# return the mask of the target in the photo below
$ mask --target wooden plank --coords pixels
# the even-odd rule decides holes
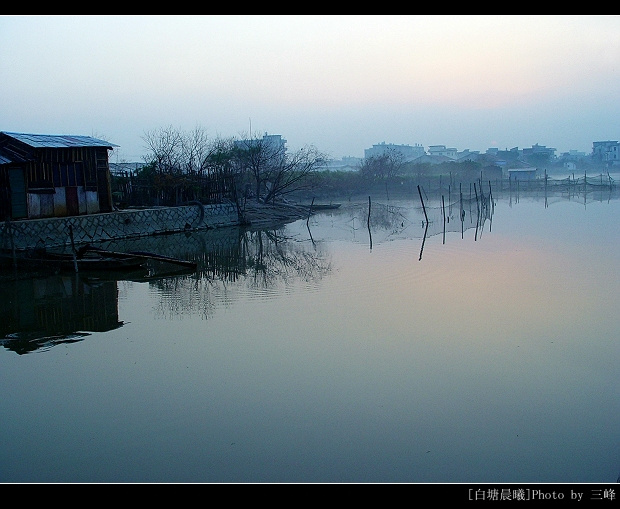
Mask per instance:
[[[141,258],[170,263],[191,268],[197,268],[197,263],[191,261],[183,260],[171,257],[145,252],[120,252],[108,251],[108,250],[89,247],[89,250],[120,258]]]

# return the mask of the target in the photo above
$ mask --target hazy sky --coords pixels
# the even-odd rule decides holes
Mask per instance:
[[[120,145],[113,155],[117,160],[140,161],[145,153],[144,133],[170,126],[186,132],[202,127],[210,137],[240,137],[249,133],[282,134],[292,151],[310,144],[335,158],[364,155],[364,150],[379,142],[425,146],[441,144],[459,149],[486,151],[489,147],[522,148],[538,143],[558,150],[557,154],[573,149],[590,153],[593,141],[620,139],[620,16],[379,16],[369,15],[347,16],[127,16],[0,16],[0,130],[31,133],[92,135]]]

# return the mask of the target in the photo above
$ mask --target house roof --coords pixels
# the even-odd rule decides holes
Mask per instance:
[[[522,167],[518,168],[511,168],[506,171],[513,172],[532,172],[537,171],[537,168],[535,167]]]
[[[60,148],[83,147],[103,147],[112,148],[119,146],[106,141],[88,136],[72,135],[50,135],[36,134],[20,133],[1,131],[0,133],[17,140],[33,148]]]

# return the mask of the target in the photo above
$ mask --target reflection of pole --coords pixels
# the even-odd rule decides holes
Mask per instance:
[[[74,269],[77,274],[78,271],[78,266],[76,256],[76,251],[74,243],[73,229],[72,225],[69,225],[69,232],[72,250],[73,259],[74,265]]]
[[[475,182],[473,185],[476,199],[477,207],[477,218],[476,225],[475,240],[477,240],[478,234],[478,227],[480,223],[480,207],[476,185]]]
[[[463,199],[461,187],[461,184],[459,184],[460,202],[460,209],[459,213],[461,221],[462,227],[462,240],[464,237],[464,222],[465,212],[463,208]]]
[[[7,217],[6,222],[6,230],[9,236],[12,254],[13,265],[14,269],[17,265],[16,254],[14,239],[13,231],[11,223],[9,219]]]
[[[371,204],[371,198],[369,195],[368,199],[369,207],[368,205],[368,210],[367,225],[369,234],[370,244],[370,250],[372,250],[372,238],[370,226],[370,222]]]
[[[314,204],[315,197],[313,197],[312,200],[309,211],[306,223],[307,227],[310,237],[313,246],[315,246],[315,243],[310,230],[309,224],[309,220],[312,213],[313,204]]]
[[[313,239],[311,231],[309,226],[307,222],[307,228],[309,233],[310,239],[312,243],[312,244],[315,248],[316,246],[314,239]]]
[[[426,239],[428,227],[428,223],[427,221],[425,228],[423,239],[420,251],[419,260],[420,261],[421,261],[424,245]]]
[[[426,221],[426,224],[428,224],[428,218],[425,207],[424,202],[422,196],[421,190],[419,185],[417,186],[421,202],[422,206]]]
[[[314,197],[313,197],[309,210],[307,220],[307,224],[308,226],[309,219],[312,213],[313,204],[315,199]]]
[[[444,199],[444,195],[442,195],[442,201],[443,221],[443,244],[445,244],[446,223],[445,204]]]

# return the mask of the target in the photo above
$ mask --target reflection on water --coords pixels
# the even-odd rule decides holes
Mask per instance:
[[[329,273],[331,269],[328,255],[315,245],[296,241],[281,229],[252,231],[232,229],[228,234],[229,242],[209,243],[203,239],[213,236],[211,232],[198,233],[200,250],[188,256],[199,264],[196,273],[179,278],[162,278],[152,283],[152,288],[157,290],[163,297],[158,308],[158,315],[170,317],[199,313],[203,318],[209,318],[219,305],[228,306],[242,296],[249,295],[256,299],[267,298],[295,284],[314,285]]]
[[[105,332],[124,325],[118,318],[118,281],[128,280],[148,283],[151,289],[162,295],[158,314],[169,317],[196,313],[199,309],[206,319],[215,311],[219,300],[229,302],[235,299],[235,294],[250,292],[255,295],[267,295],[296,281],[313,284],[330,272],[329,258],[316,246],[297,242],[280,230],[266,230],[252,231],[232,228],[225,232],[200,232],[191,236],[191,243],[187,235],[167,236],[168,252],[176,248],[182,249],[182,256],[198,263],[197,271],[164,271],[162,276],[156,271],[150,275],[143,272],[75,273],[56,274],[43,276],[12,278],[8,271],[0,282],[0,300],[5,316],[0,329],[0,341],[5,347],[18,353],[25,353],[63,343],[78,341],[93,332]],[[125,248],[136,251],[136,242],[125,241]],[[179,257],[178,250],[173,256]]]
[[[0,481],[85,482],[614,482],[618,475],[618,346],[620,282],[620,202],[616,196],[602,199],[525,192],[523,187],[492,194],[474,188],[437,197],[423,195],[426,217],[417,192],[406,200],[363,199],[272,230],[230,229],[143,239],[102,247],[153,252],[199,262],[197,272],[125,278],[73,274],[17,281],[1,279],[2,307],[8,311],[1,330],[0,375],[5,390],[0,409],[6,440],[0,442]],[[79,336],[84,341],[56,343]],[[35,350],[42,355],[15,355]]]
[[[440,234],[445,245],[446,234],[459,233],[462,240],[468,230],[473,230],[473,240],[478,241],[486,230],[491,233],[495,204],[500,201],[514,207],[523,199],[544,204],[544,209],[554,204],[570,202],[593,203],[619,199],[617,186],[598,185],[598,177],[587,187],[568,177],[565,185],[539,186],[530,191],[528,182],[512,182],[507,189],[493,192],[490,183],[485,190],[481,183],[472,183],[467,188],[441,195],[429,196],[422,188],[418,189],[418,199],[375,202],[371,200],[346,203],[343,207],[322,212],[305,221],[305,230],[281,225],[277,229],[251,230],[236,228],[105,242],[98,246],[116,251],[147,251],[197,262],[198,271],[174,269],[164,263],[165,269],[151,267],[148,274],[143,271],[97,274],[71,274],[12,278],[7,271],[0,280],[0,298],[6,317],[0,327],[0,342],[8,349],[24,353],[62,343],[78,341],[94,332],[104,332],[124,325],[118,318],[118,281],[127,280],[148,283],[152,291],[162,295],[156,310],[159,316],[170,317],[199,313],[206,319],[221,305],[228,306],[241,296],[248,295],[252,298],[269,298],[299,284],[315,286],[333,270],[330,252],[325,243],[336,240],[367,242],[372,251],[374,235],[375,245],[406,239],[421,239],[418,261],[422,261],[426,239]]]
[[[3,313],[3,318],[0,324],[0,342],[7,349],[22,355],[38,349],[46,349],[59,344],[79,341],[93,332],[104,332],[123,326],[118,317],[117,289],[114,281],[104,282],[90,281],[75,274],[55,275],[41,277],[9,279],[0,283],[0,307]]]

